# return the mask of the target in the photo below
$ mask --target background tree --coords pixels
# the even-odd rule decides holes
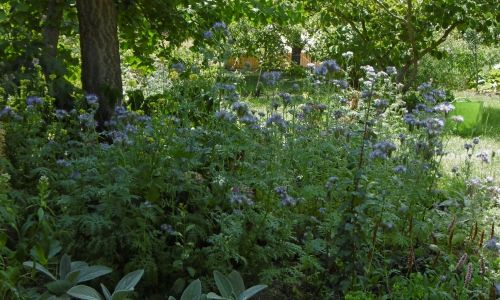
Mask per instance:
[[[455,30],[463,31],[470,28],[487,32],[493,37],[498,30],[497,24],[499,19],[497,2],[493,0],[467,1],[432,1],[428,0],[420,1],[412,0],[398,1],[363,0],[359,1],[334,1],[326,3],[318,1],[308,1],[309,7],[321,7],[321,19],[324,27],[334,26],[336,30],[334,39],[331,44],[333,52],[340,53],[349,50],[357,51],[364,62],[381,67],[389,65],[401,66],[399,80],[405,83],[407,88],[414,83],[420,59],[427,54],[442,56],[438,48],[448,37]]]

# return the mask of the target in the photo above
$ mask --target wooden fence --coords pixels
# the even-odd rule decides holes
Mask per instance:
[[[227,63],[227,67],[230,69],[244,69],[257,70],[260,65],[259,61],[256,57],[252,56],[241,56],[236,58],[230,58]],[[311,59],[306,53],[302,52],[300,56],[300,65],[306,68],[309,63],[313,63]],[[292,59],[292,54],[288,52],[286,59],[290,63]]]

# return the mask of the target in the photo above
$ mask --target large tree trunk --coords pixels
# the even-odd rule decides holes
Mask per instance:
[[[114,0],[77,0],[77,5],[80,35],[80,43],[82,64],[81,71],[82,87],[85,92],[94,94],[99,97],[99,107],[96,118],[101,129],[105,121],[109,120],[113,114],[115,106],[121,103],[122,93],[122,85],[120,64],[119,45],[117,30],[117,10]]]
[[[42,56],[40,60],[43,74],[49,90],[49,94],[56,99],[56,106],[59,108],[69,110],[72,105],[71,93],[73,88],[72,86],[64,77],[66,70],[57,59],[57,50],[60,33],[60,28],[63,17],[63,12],[65,8],[65,0],[48,0],[47,5],[47,9],[45,19],[46,20],[43,26],[43,43]]]

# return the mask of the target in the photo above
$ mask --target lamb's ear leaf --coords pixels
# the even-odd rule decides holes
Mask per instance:
[[[24,267],[29,268],[34,268],[39,271],[51,278],[52,280],[56,280],[56,278],[53,274],[40,264],[32,261],[25,261],[23,264]]]
[[[266,286],[268,285],[255,285],[246,290],[241,294],[239,296],[238,300],[245,300],[249,299],[258,293],[268,287]]]
[[[132,291],[137,284],[140,280],[144,273],[144,269],[140,269],[129,273],[122,278],[119,282],[115,288],[115,292],[124,290],[127,291]]]
[[[245,289],[244,282],[239,272],[233,270],[227,277],[234,291],[237,296],[241,294]]]
[[[101,296],[96,290],[91,287],[84,285],[77,285],[68,290],[66,293],[72,297],[79,299],[86,300],[102,300]]]
[[[231,295],[233,291],[233,289],[228,279],[228,278],[218,271],[214,271],[214,277],[216,284],[217,287],[222,297],[227,298],[231,298]],[[206,296],[210,298],[210,294]]]
[[[182,294],[181,299],[179,300],[199,300],[201,297],[202,288],[201,281],[198,279],[189,284]]]

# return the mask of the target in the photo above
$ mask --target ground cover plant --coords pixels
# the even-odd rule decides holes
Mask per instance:
[[[500,200],[496,93],[486,100],[442,89],[438,82],[416,80],[418,61],[400,52],[395,62],[406,62],[402,67],[364,64],[363,52],[323,50],[332,57],[301,67],[282,67],[271,55],[284,59],[271,49],[280,48],[280,27],[257,24],[253,18],[267,20],[260,7],[252,7],[239,25],[228,26],[223,21],[207,22],[232,10],[215,0],[208,12],[195,5],[184,11],[180,0],[175,7],[186,24],[194,23],[190,51],[185,45],[169,52],[169,60],[160,57],[169,47],[156,51],[150,45],[162,37],[156,33],[143,40],[126,26],[120,33],[126,63],[123,87],[127,96],[121,100],[121,85],[114,72],[109,86],[93,85],[88,55],[82,50],[82,86],[72,85],[71,101],[62,101],[54,86],[55,79],[70,81],[70,76],[51,76],[44,61],[31,61],[31,70],[11,70],[13,75],[3,82],[0,94],[0,299],[8,299],[468,299],[496,299],[500,288]],[[131,9],[113,12],[112,2],[76,2],[81,23],[94,4],[143,29],[158,23],[160,1],[145,9],[142,1],[118,4]],[[250,49],[263,57],[257,70],[231,70],[227,60],[245,50],[245,42],[235,40],[247,27],[259,34],[249,41],[270,44]],[[63,18],[71,28],[74,6],[65,2]],[[140,66],[135,59],[141,47],[153,59]],[[387,15],[402,14],[397,4],[392,9],[376,1],[369,8],[381,5]],[[23,7],[0,2],[2,10],[7,7],[20,14]],[[284,1],[282,8],[302,9],[298,2]],[[327,5],[331,14],[346,5]],[[31,3],[28,15],[43,9]],[[413,73],[411,81],[402,81],[401,74]],[[302,19],[292,13],[279,18]],[[426,30],[424,44],[433,36]],[[182,40],[177,28],[170,33]],[[87,43],[100,43],[87,35]],[[359,16],[354,19],[356,25],[364,22]],[[160,32],[167,24],[156,24]],[[415,54],[420,45],[411,46]],[[156,64],[156,72],[147,71]],[[369,29],[377,23],[372,18]]]

